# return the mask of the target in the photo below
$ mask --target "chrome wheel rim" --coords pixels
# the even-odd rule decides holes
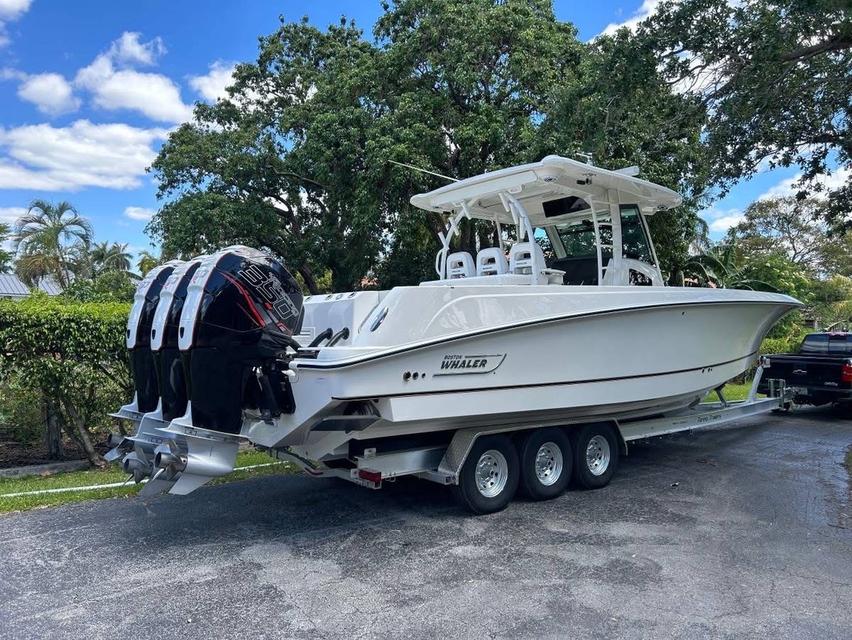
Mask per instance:
[[[508,478],[508,464],[504,455],[499,451],[492,449],[486,451],[482,454],[477,462],[476,469],[476,485],[478,490],[481,495],[487,498],[493,498],[499,495],[505,488]]]
[[[557,482],[562,475],[563,465],[563,458],[561,450],[555,443],[550,441],[542,444],[538,449],[535,460],[535,470],[536,476],[540,484],[544,486],[550,486]]]
[[[595,435],[589,441],[586,451],[586,462],[588,470],[595,476],[599,476],[606,472],[610,463],[611,453],[610,445],[607,439],[601,435]]]

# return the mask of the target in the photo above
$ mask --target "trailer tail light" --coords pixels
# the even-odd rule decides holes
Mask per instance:
[[[381,485],[382,480],[382,476],[381,472],[367,469],[358,469],[358,477],[363,480],[372,483],[377,486]]]
[[[841,381],[845,383],[852,383],[852,360],[848,360],[843,366],[841,372]]]

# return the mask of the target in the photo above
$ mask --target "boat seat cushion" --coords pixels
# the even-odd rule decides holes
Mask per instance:
[[[476,276],[473,258],[468,252],[462,251],[449,254],[447,258],[447,275],[448,279],[468,278]]]
[[[537,262],[543,269],[545,265],[545,261],[542,249],[536,242],[518,242],[513,245],[510,250],[509,265],[509,271],[514,274],[532,274],[533,255],[537,256]]]
[[[491,247],[480,250],[477,255],[476,264],[476,272],[477,276],[499,275],[508,273],[509,267],[507,259],[503,251],[500,247]]]

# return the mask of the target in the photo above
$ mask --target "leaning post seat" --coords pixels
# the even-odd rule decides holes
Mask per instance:
[[[509,271],[514,274],[528,275],[532,274],[533,262],[533,251],[538,259],[538,263],[543,267],[545,263],[544,255],[540,246],[534,242],[517,242],[510,248],[509,267]]]
[[[476,272],[477,276],[501,275],[509,272],[509,265],[503,250],[499,247],[491,247],[480,250],[477,255],[476,262]]]
[[[263,408],[271,417],[289,409],[288,385],[275,362],[290,348],[296,350],[300,346],[292,337],[300,332],[303,318],[302,294],[297,282],[279,261],[263,252],[237,245],[205,258],[190,280],[178,327],[178,345],[184,365],[189,401],[188,406],[193,426],[209,430],[232,434],[240,433],[243,408]]]
[[[449,254],[447,258],[447,279],[469,278],[477,275],[472,256],[467,251],[462,251]]]

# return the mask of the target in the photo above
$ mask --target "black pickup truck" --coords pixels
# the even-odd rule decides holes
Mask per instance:
[[[787,386],[794,389],[794,403],[817,405],[833,403],[852,403],[852,332],[823,332],[806,335],[797,354],[771,354],[764,358],[764,375],[759,390],[766,393],[769,378],[784,379]]]

